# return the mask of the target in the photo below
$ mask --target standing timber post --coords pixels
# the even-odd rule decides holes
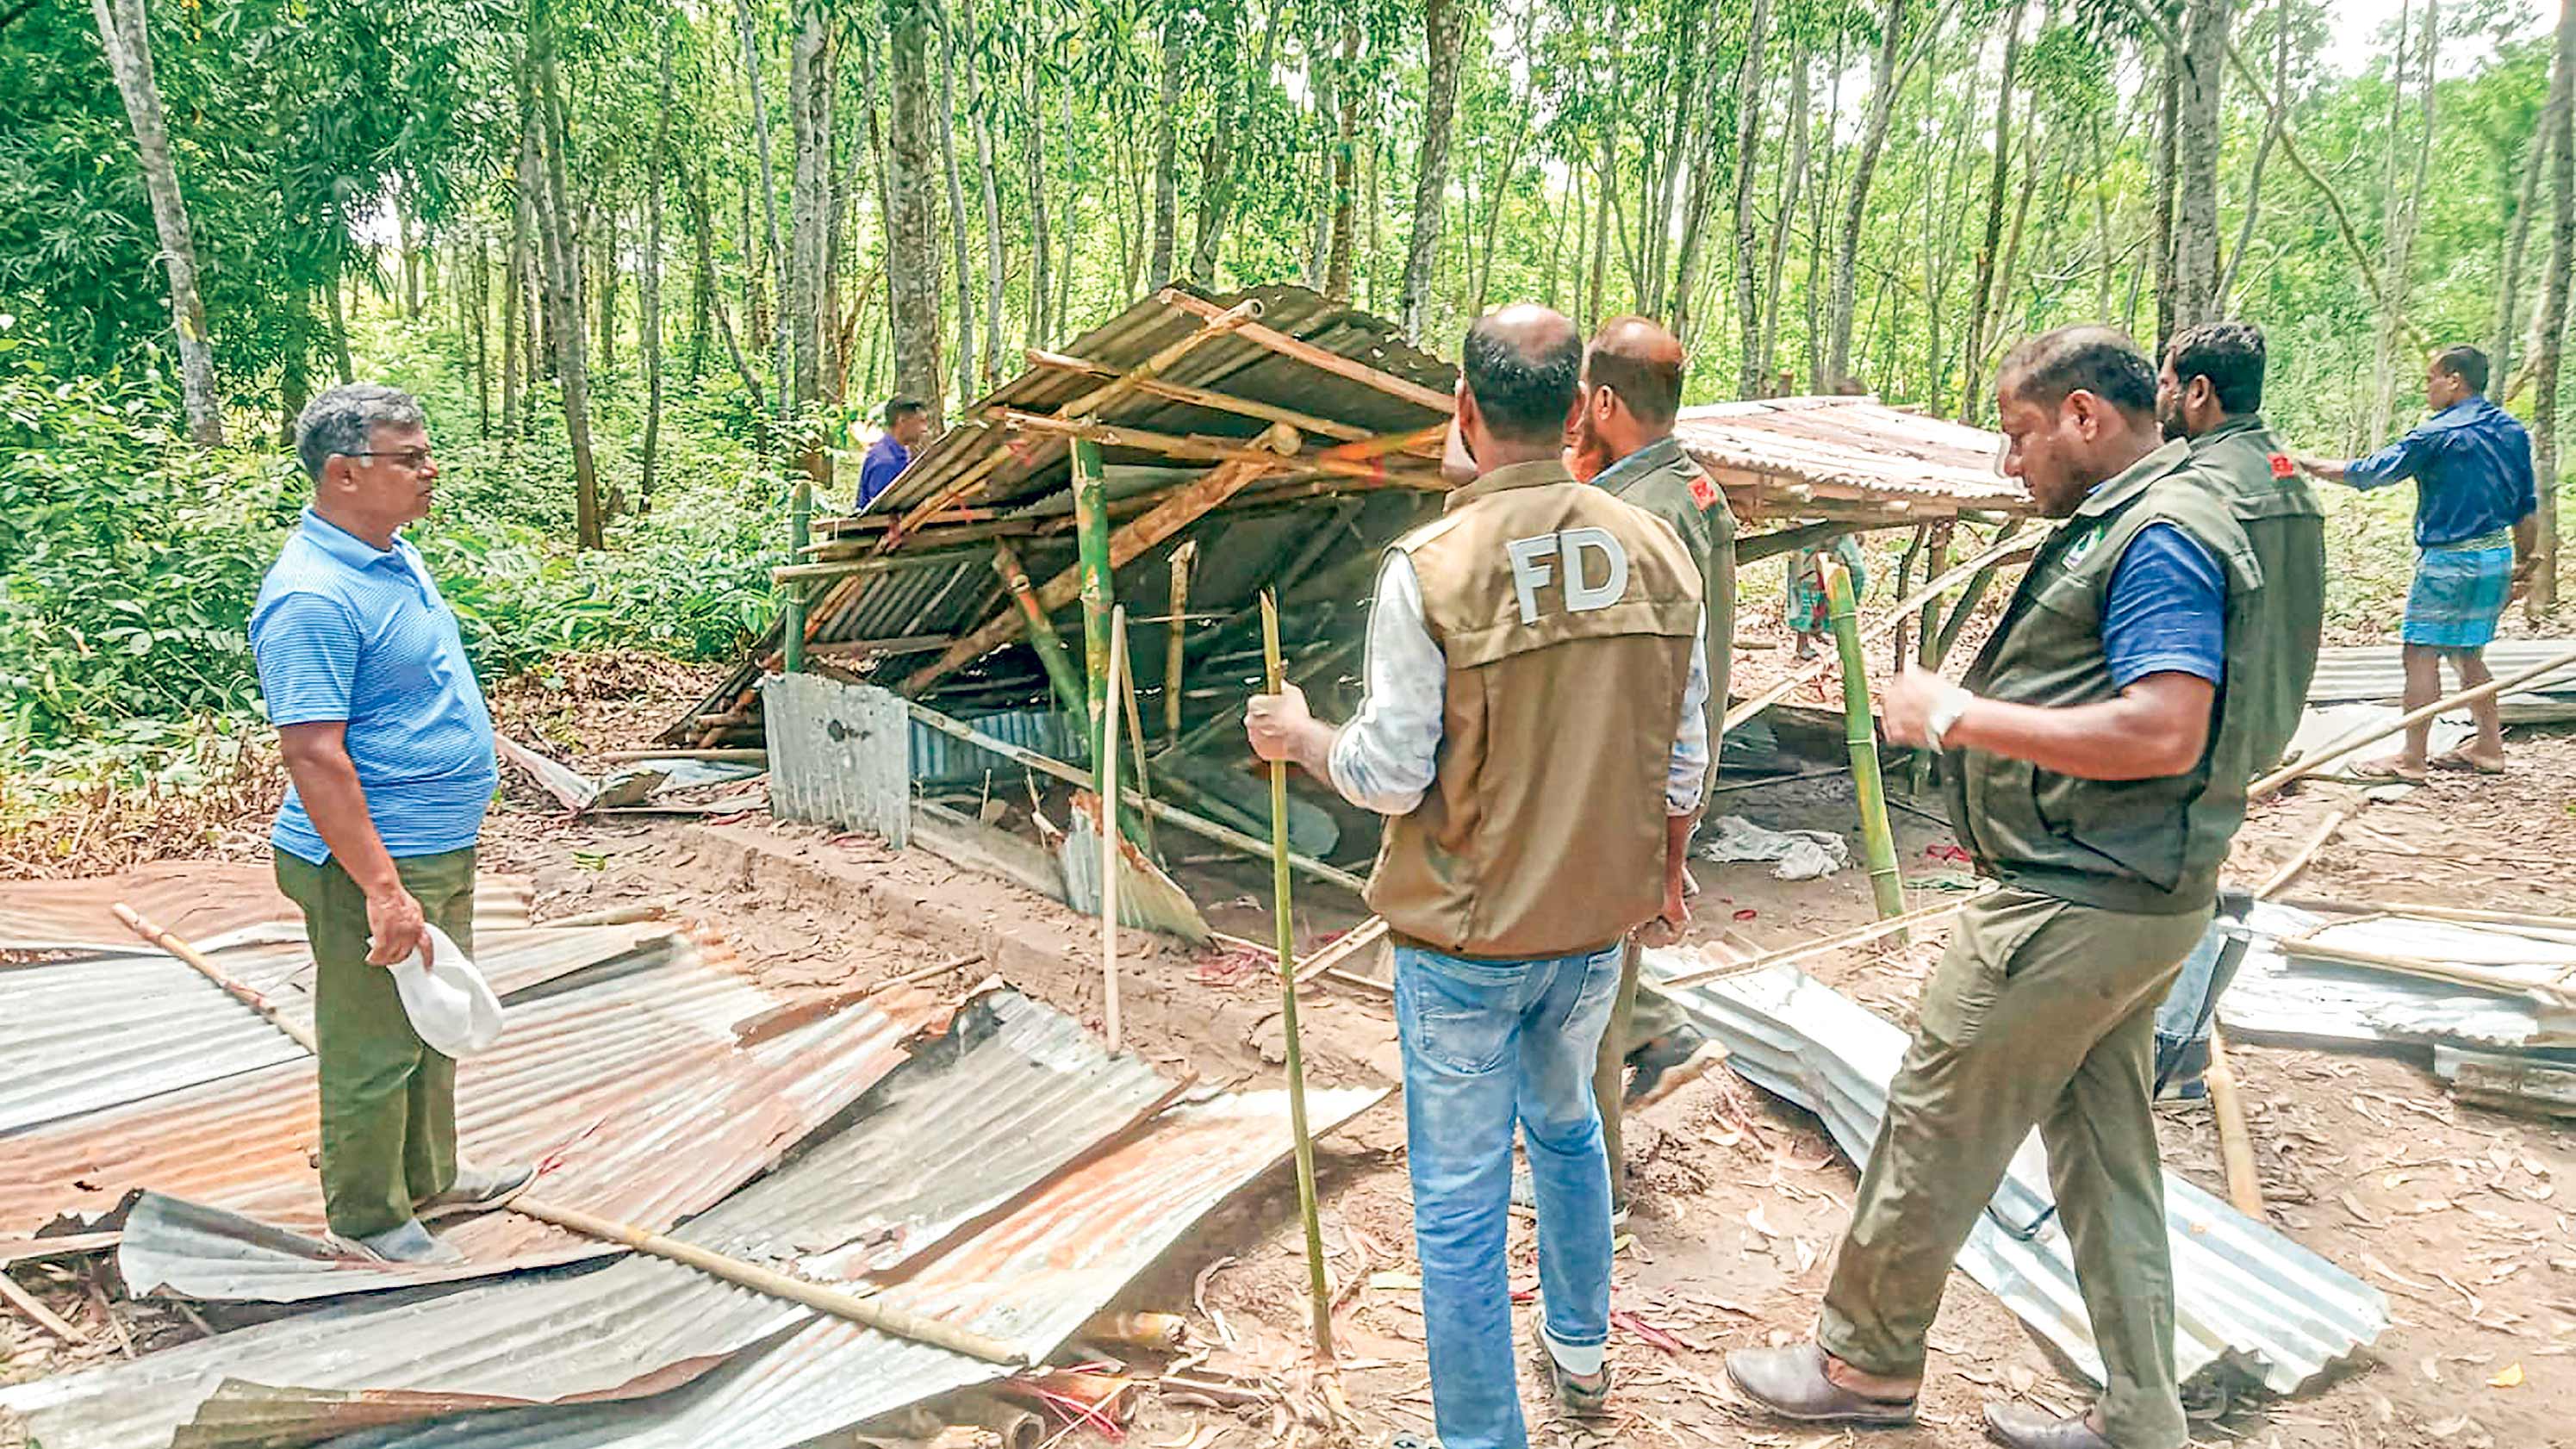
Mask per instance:
[[[1072,478],[1081,582],[1080,589],[1084,625],[1088,715],[1088,743],[1096,772],[1107,757],[1103,747],[1105,730],[1113,727],[1115,704],[1110,695],[1108,678],[1114,586],[1103,469],[1099,445],[1089,438],[1076,438],[1072,445]],[[1097,786],[1101,799],[1110,799],[1111,782],[1103,778]]]
[[[1166,665],[1163,680],[1165,740],[1167,745],[1177,741],[1181,733],[1185,666],[1186,618],[1191,572],[1197,551],[1197,541],[1188,539],[1175,548],[1170,558],[1169,618],[1166,627]]]
[[[1831,621],[1839,649],[1847,725],[1847,740],[1875,906],[1882,919],[1902,914],[1905,906],[1876,745],[1875,727],[1864,652],[1849,573],[1838,560],[1822,560],[1829,601]],[[1893,938],[1900,946],[1906,939],[1901,933]]]
[[[784,585],[786,590],[781,619],[781,665],[783,673],[794,674],[803,672],[806,628],[806,582],[792,577]],[[801,560],[810,541],[812,502],[811,477],[801,469],[797,473],[790,504],[790,561]]]

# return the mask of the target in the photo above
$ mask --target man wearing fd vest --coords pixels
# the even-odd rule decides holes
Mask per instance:
[[[2017,1449],[2179,1449],[2187,1434],[2175,1377],[2173,1292],[2150,1094],[2155,1010],[2213,913],[2218,874],[2243,815],[2252,772],[2276,759],[2295,726],[2321,619],[2322,538],[2311,528],[2249,527],[2242,512],[2270,505],[2209,470],[2215,450],[2159,440],[2156,371],[2122,334],[2086,326],[2042,334],[2008,356],[1997,383],[2008,473],[2023,478],[2042,513],[2064,520],[2042,543],[2003,619],[1959,686],[1910,669],[1883,701],[1889,738],[1944,748],[1954,827],[1981,871],[2001,884],[1964,911],[1929,987],[1825,1295],[1816,1342],[1729,1354],[1728,1373],[1740,1389],[1783,1416],[1810,1422],[1901,1425],[1913,1419],[1926,1338],[1954,1257],[2029,1130],[2038,1126],[2106,1380],[2091,1411],[2062,1421],[2010,1403],[1987,1406],[1989,1433]]]
[[[1366,900],[1392,929],[1418,1256],[1437,1426],[1445,1449],[1524,1449],[1505,1253],[1513,1130],[1517,1121],[1534,1175],[1543,1309],[1539,1334],[1560,1401],[1576,1414],[1597,1412],[1605,1399],[1611,1239],[1607,1167],[1591,1080],[1629,932],[1655,918],[1684,923],[1682,864],[1710,756],[1701,711],[1708,684],[1697,571],[1678,538],[1659,520],[1571,477],[1560,456],[1576,406],[1582,341],[1569,319],[1542,307],[1517,305],[1479,320],[1467,335],[1446,470],[1457,483],[1441,517],[1397,542],[1381,567],[1369,628],[1366,697],[1355,719],[1337,730],[1311,718],[1297,690],[1252,701],[1246,730],[1262,758],[1294,761],[1359,805],[1390,817]]]

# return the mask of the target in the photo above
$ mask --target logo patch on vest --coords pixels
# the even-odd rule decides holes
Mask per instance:
[[[1561,586],[1565,610],[1571,614],[1597,610],[1615,603],[1624,595],[1629,575],[1628,557],[1619,541],[1604,528],[1586,526],[1511,540],[1505,545],[1522,623],[1534,623],[1539,617],[1538,591],[1557,579],[1560,564],[1564,575]],[[1596,569],[1604,576],[1596,583],[1588,577]],[[1586,555],[1598,555],[1598,565],[1591,565]]]
[[[2292,461],[2287,455],[2280,453],[2268,454],[2268,461],[2272,475],[2277,479],[2289,479],[2296,470]]]
[[[1690,495],[1698,509],[1705,511],[1716,505],[1720,497],[1719,489],[1703,473],[1694,472],[1689,483]]]
[[[2097,523],[2073,540],[2063,557],[2060,565],[2062,569],[2072,570],[2100,543],[2108,528],[2107,523]]]

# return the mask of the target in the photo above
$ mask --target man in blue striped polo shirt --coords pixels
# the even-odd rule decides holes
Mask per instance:
[[[366,384],[337,387],[314,399],[298,420],[298,453],[316,491],[265,580],[248,626],[265,700],[292,783],[272,833],[278,886],[302,908],[315,959],[321,1177],[332,1232],[377,1258],[421,1265],[464,1261],[422,1222],[497,1206],[534,1177],[528,1166],[461,1171],[456,1156],[454,1062],[424,1044],[411,1028],[388,967],[430,947],[427,922],[471,953],[476,839],[497,778],[491,721],[451,613],[401,527],[427,516],[437,474],[420,405],[399,390]]]

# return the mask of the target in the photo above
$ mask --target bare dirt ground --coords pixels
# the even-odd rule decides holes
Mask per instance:
[[[2414,1053],[2380,1056],[2238,1044],[2231,1054],[2247,1098],[2273,1225],[2387,1292],[2395,1322],[2367,1358],[2298,1400],[2236,1404],[2194,1423],[2198,1441],[2316,1449],[2576,1444],[2576,1249],[2567,1217],[2576,1138],[2567,1128],[2454,1104]],[[1724,1350],[1805,1333],[1855,1180],[1816,1122],[1718,1071],[1631,1120],[1637,1210],[1616,1273],[1618,1417],[1607,1425],[1564,1426],[1531,1394],[1538,1441],[1955,1449],[1979,1442],[1979,1402],[2008,1395],[2071,1408],[2088,1396],[1993,1298],[1957,1275],[1938,1325],[1920,1427],[1853,1438],[1777,1426],[1743,1411],[1718,1366]],[[952,988],[988,972],[1097,1023],[1096,926],[1022,890],[916,850],[769,821],[568,823],[517,784],[487,839],[488,868],[534,875],[540,920],[645,899],[721,926],[755,978],[789,993],[869,981],[970,954]],[[2368,807],[2297,889],[2343,900],[2423,899],[2557,913],[2576,907],[2576,737],[2517,738],[2512,776],[2444,779],[2399,801]],[[1321,1178],[1348,1391],[1366,1443],[1430,1426],[1398,1099],[1391,1098],[1321,1146]],[[1303,1276],[1292,1179],[1279,1170],[1212,1216],[1127,1296],[1127,1306],[1187,1313],[1214,1369],[1292,1375],[1304,1341]],[[1279,1003],[1266,958],[1162,943],[1132,956],[1124,1004],[1131,1045],[1162,1068],[1220,1085],[1276,1083]],[[1767,865],[1702,866],[1697,936],[1757,947],[1791,944],[1870,917],[1859,871],[1799,885],[1771,880]],[[47,1304],[101,1334],[73,1356],[21,1323],[0,1330],[0,1377],[23,1378],[117,1353],[120,1332],[145,1349],[201,1332],[169,1307],[107,1304],[84,1275],[21,1270]],[[1333,985],[1303,999],[1311,1080],[1391,1085],[1397,1068],[1388,1003],[1359,988]],[[1159,1449],[1283,1443],[1304,1434],[1273,1407],[1224,1408],[1175,1395],[1146,1399],[1131,1433]],[[1819,977],[1908,1024],[1938,941],[1807,963]],[[1721,805],[1769,825],[1850,830],[1854,814],[1846,782],[1829,778],[1735,791]],[[2238,878],[2259,880],[2352,794],[2329,786],[2259,811],[2239,843]],[[1193,877],[1219,928],[1266,939],[1267,884],[1259,870]],[[2160,1113],[2168,1164],[2215,1191],[2223,1186],[2207,1108],[2190,1103]],[[660,697],[626,715],[567,701],[556,739],[599,747],[650,734],[667,717]],[[1896,829],[1908,876],[1951,874],[1945,826],[1901,812]],[[1337,890],[1301,884],[1300,934],[1317,940],[1360,914]],[[1514,1228],[1514,1287],[1535,1284],[1527,1225]],[[504,719],[548,716],[540,698],[511,702]]]

